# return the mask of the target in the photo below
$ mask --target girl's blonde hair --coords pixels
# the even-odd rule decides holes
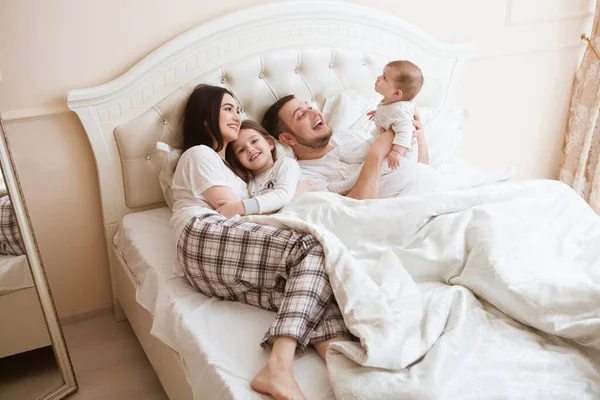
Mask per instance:
[[[248,170],[244,167],[234,153],[232,142],[226,147],[226,159],[232,171],[247,183],[251,181],[253,177],[252,172]],[[250,129],[259,133],[268,141],[270,140],[274,142],[273,138],[260,123],[250,120],[244,120],[241,124],[240,131],[244,129]],[[271,150],[273,161],[277,160],[276,146],[273,146],[273,150]]]

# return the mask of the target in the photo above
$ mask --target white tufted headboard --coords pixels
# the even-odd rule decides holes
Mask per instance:
[[[157,49],[117,79],[97,87],[71,91],[68,95],[68,107],[78,114],[88,135],[96,160],[101,191],[103,215],[109,241],[116,224],[127,213],[164,205],[154,154],[156,142],[160,140],[176,146],[180,141],[182,111],[188,95],[198,83],[208,83],[227,87],[233,92],[246,117],[260,121],[266,108],[281,96],[292,93],[322,106],[325,98],[346,89],[353,89],[372,96],[375,77],[380,74],[386,62],[395,59],[408,59],[420,66],[425,76],[425,85],[417,100],[422,105],[442,105],[450,100],[467,47],[439,43],[417,28],[391,15],[378,10],[350,3],[334,1],[286,1],[241,10],[205,23],[179,36]]]

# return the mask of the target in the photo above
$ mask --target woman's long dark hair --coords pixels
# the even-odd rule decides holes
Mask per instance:
[[[226,154],[226,159],[232,171],[247,183],[253,178],[252,172],[246,169],[241,163],[234,153],[233,146],[229,145],[226,149],[225,156]],[[250,120],[244,120],[241,124],[240,131],[244,129],[250,129],[258,132],[266,139],[270,139],[274,141],[273,137],[269,135],[269,134],[263,126],[257,122]],[[276,147],[274,146],[272,152],[273,161],[277,161],[277,156]]]
[[[233,96],[230,91],[222,87],[200,84],[194,90],[190,96],[185,107],[184,113],[183,130],[183,151],[198,145],[205,145],[213,149],[217,152],[223,149],[224,144],[222,135],[219,125],[222,99],[225,94]]]

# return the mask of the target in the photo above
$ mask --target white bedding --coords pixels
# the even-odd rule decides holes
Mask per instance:
[[[252,216],[250,220],[312,232],[324,244],[328,274],[348,326],[362,343],[334,343],[328,351],[328,368],[336,398],[393,399],[600,399],[600,219],[572,189],[556,181],[528,181],[520,183],[498,183],[472,189],[452,191],[430,195],[360,202],[328,194],[311,193],[304,195],[274,216]],[[563,338],[573,339],[579,346]]]
[[[209,299],[192,288],[183,277],[177,277],[172,272],[172,263],[175,257],[169,223],[171,213],[168,207],[126,215],[114,240],[128,266],[138,280],[137,302],[154,315],[152,334],[167,344],[182,355],[187,376],[196,399],[256,399],[267,398],[251,390],[249,383],[266,361],[267,353],[258,345],[274,318],[273,313],[243,304]],[[305,354],[298,356],[294,366],[297,379],[308,399],[333,399],[334,395],[329,381],[325,364],[313,350],[308,350]]]
[[[600,219],[569,187],[553,181],[531,181],[520,183],[502,183],[426,196],[360,202],[329,194],[308,193],[276,215],[250,217],[255,221],[311,231],[325,243],[329,275],[348,326],[361,338],[363,344],[333,345],[328,353],[328,371],[337,398],[484,399],[592,399],[600,397],[599,352],[588,347],[600,348]],[[168,208],[127,215],[123,221],[119,236],[120,248],[127,262],[140,281],[137,301],[154,314],[153,334],[182,354],[190,383],[197,398],[210,394],[210,398],[261,398],[249,388],[249,382],[264,363],[267,355],[258,345],[274,314],[247,305],[211,300],[193,290],[184,279],[171,273],[174,251],[171,247]],[[308,399],[334,398],[325,367],[312,350],[295,361],[296,375]],[[585,348],[558,336],[577,339]]]
[[[0,255],[0,296],[26,288],[33,286],[33,281],[26,256],[24,255],[17,256],[7,255]]]

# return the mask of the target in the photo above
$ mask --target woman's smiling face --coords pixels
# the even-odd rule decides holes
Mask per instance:
[[[225,145],[237,139],[239,132],[241,122],[239,112],[239,108],[234,98],[227,93],[224,94],[222,99],[219,117],[219,126],[223,139],[224,145]]]

